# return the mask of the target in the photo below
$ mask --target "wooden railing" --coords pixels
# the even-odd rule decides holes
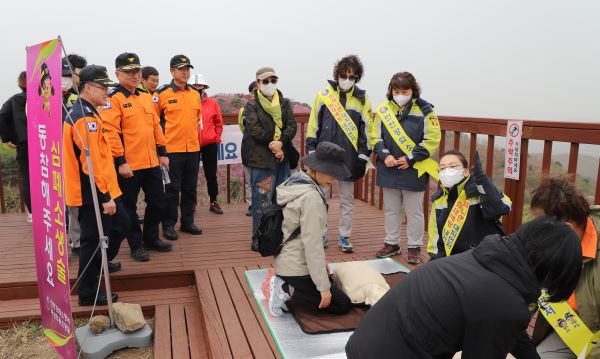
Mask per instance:
[[[525,200],[526,185],[528,176],[528,156],[530,141],[535,140],[543,141],[543,147],[541,171],[542,176],[550,173],[552,154],[552,147],[554,142],[565,142],[570,144],[569,160],[566,173],[573,181],[577,172],[577,163],[579,156],[579,148],[581,144],[600,145],[600,123],[551,122],[541,121],[524,121],[521,147],[520,164],[520,180],[504,179],[504,193],[511,198],[513,203],[511,213],[502,219],[507,234],[513,231],[522,224],[523,208],[527,207]],[[475,118],[440,116],[440,123],[442,134],[442,139],[439,149],[439,154],[451,149],[461,149],[461,141],[466,135],[469,141],[468,153],[464,151],[472,164],[475,150],[479,147],[486,146],[485,156],[480,152],[487,176],[492,176],[494,165],[500,163],[504,164],[504,158],[493,158],[497,136],[505,138],[507,120],[500,119]],[[376,171],[374,171],[357,183],[356,198],[360,199],[373,205],[377,204],[381,210],[383,203],[383,193],[375,187]],[[599,160],[595,187],[594,204],[600,204],[600,162]],[[438,188],[429,185],[425,193],[424,204],[425,213],[427,218],[429,211],[430,188]],[[485,135],[485,141],[478,141],[478,135]],[[453,138],[452,143],[447,143],[452,134]],[[600,147],[596,153],[600,153]]]
[[[509,215],[503,218],[503,223],[507,232],[511,232],[522,223],[523,208],[527,205],[525,201],[526,184],[528,175],[528,153],[531,140],[543,140],[543,147],[541,171],[542,175],[549,174],[552,162],[552,147],[554,142],[565,142],[570,144],[569,160],[566,172],[574,178],[577,171],[577,161],[579,157],[579,148],[581,144],[600,145],[600,123],[551,122],[541,121],[524,121],[521,148],[521,172],[519,180],[504,179],[504,192],[513,200],[513,209]],[[467,154],[471,164],[476,149],[480,148],[480,152],[488,177],[493,175],[494,164],[504,163],[504,158],[494,158],[495,143],[498,137],[505,138],[507,119],[495,119],[440,116],[440,123],[442,130],[442,140],[440,144],[439,154],[451,149],[460,149],[462,140],[466,138],[469,143]],[[376,169],[368,173],[365,177],[356,183],[355,190],[355,198],[371,204],[381,209],[383,205],[383,193],[376,185]],[[294,141],[301,155],[305,156],[305,136],[309,113],[295,115],[298,126],[297,136]],[[600,204],[600,160],[595,186],[594,203]],[[438,186],[432,182],[426,191],[424,199],[424,206],[426,217],[429,212],[430,189],[434,189]],[[227,165],[227,203],[231,203],[231,165]],[[2,170],[0,166],[0,201],[2,213],[6,212],[2,181]],[[224,124],[232,125],[237,124],[237,114],[223,114]],[[478,136],[484,136],[484,141],[478,141]],[[484,156],[481,147],[486,147]],[[23,205],[21,200],[21,211],[23,211]],[[600,153],[599,147],[595,153]],[[453,141],[448,143],[451,136]],[[373,160],[375,164],[375,154]]]

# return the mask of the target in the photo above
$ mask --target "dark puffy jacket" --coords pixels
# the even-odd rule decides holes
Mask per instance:
[[[268,169],[275,169],[278,161],[269,148],[269,143],[273,141],[273,137],[275,133],[275,123],[270,115],[261,106],[258,99],[253,99],[246,104],[243,115],[245,126],[245,131],[242,146],[242,153],[246,153],[247,160],[245,164],[250,167]],[[282,134],[280,140],[285,146],[291,144],[297,130],[297,126],[291,105],[288,99],[283,97],[283,94],[278,90],[282,113],[283,128],[281,130]],[[283,161],[288,161],[285,157]]]
[[[372,119],[372,109],[371,104],[365,91],[355,86],[349,94],[339,91],[337,83],[333,81],[329,81],[330,86],[338,93],[340,103],[352,119],[358,130],[358,153],[327,107],[321,99],[320,93],[317,95],[313,105],[308,124],[306,143],[306,150],[309,153],[315,150],[319,142],[327,141],[340,145],[345,151],[345,165],[350,170],[351,176],[347,178],[340,178],[343,180],[354,181],[364,176],[366,162],[370,156],[369,137],[368,133]]]
[[[462,359],[504,359],[513,348],[528,325],[530,318],[528,304],[535,303],[540,294],[540,286],[528,262],[520,239],[514,235],[504,236],[495,235],[486,237],[476,249],[428,263],[413,271],[383,296],[367,313],[346,345],[346,353],[349,359],[366,358],[451,359],[455,353],[462,350]]]
[[[471,201],[466,220],[452,250],[451,255],[461,253],[477,246],[483,237],[488,235],[497,234],[504,235],[503,227],[499,221],[500,216],[509,214],[512,204],[510,198],[496,188],[486,175],[480,174],[476,180],[474,175],[466,178],[460,183],[456,185],[449,190],[443,186],[433,195],[428,230],[429,239],[428,251],[432,259],[440,258],[446,256],[444,244],[440,237],[444,226],[460,192],[465,191],[466,195]],[[480,185],[481,191],[477,189]]]
[[[25,90],[23,92],[14,95],[5,102],[0,110],[0,136],[3,142],[11,142],[16,145],[28,141],[27,129],[26,102],[27,98]]]
[[[418,171],[412,167],[417,161],[421,161],[431,157],[438,148],[441,137],[441,132],[437,118],[433,110],[433,105],[420,98],[411,100],[403,112],[399,113],[400,108],[392,101],[385,102],[394,112],[395,116],[406,133],[416,145],[410,155],[405,154],[396,143],[379,117],[375,116],[371,132],[371,143],[377,155],[377,186],[391,188],[413,191],[424,191],[429,180],[428,173],[418,177]],[[406,155],[410,166],[402,171],[395,167],[387,168],[384,162],[386,155],[391,155],[397,159]],[[381,106],[375,111],[381,111]]]

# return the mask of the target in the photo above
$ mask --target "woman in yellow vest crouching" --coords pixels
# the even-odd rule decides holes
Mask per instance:
[[[439,170],[440,188],[432,197],[432,202],[428,228],[429,241],[428,250],[431,260],[460,253],[476,247],[485,236],[495,234],[504,235],[503,227],[499,220],[502,215],[507,215],[511,208],[511,199],[495,187],[491,180],[483,172],[478,153],[475,153],[473,171],[470,172],[467,160],[463,154],[458,151],[452,150],[445,153],[440,157]]]

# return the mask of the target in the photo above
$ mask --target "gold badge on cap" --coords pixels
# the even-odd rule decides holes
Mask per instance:
[[[133,57],[129,57],[128,60],[130,62],[134,62],[135,58]]]
[[[179,59],[183,62],[187,62],[187,58],[183,57]]]

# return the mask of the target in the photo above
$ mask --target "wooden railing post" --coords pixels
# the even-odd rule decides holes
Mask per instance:
[[[1,213],[6,213],[6,208],[4,192],[3,172],[3,167],[2,160],[0,160],[0,205]]]
[[[229,164],[227,164],[227,204],[230,204],[231,202],[231,175],[230,177],[231,169],[231,165]]]
[[[24,196],[22,188],[22,178],[20,170],[17,164],[17,184],[19,193],[20,211],[21,213],[25,212],[25,208],[23,196]]]

